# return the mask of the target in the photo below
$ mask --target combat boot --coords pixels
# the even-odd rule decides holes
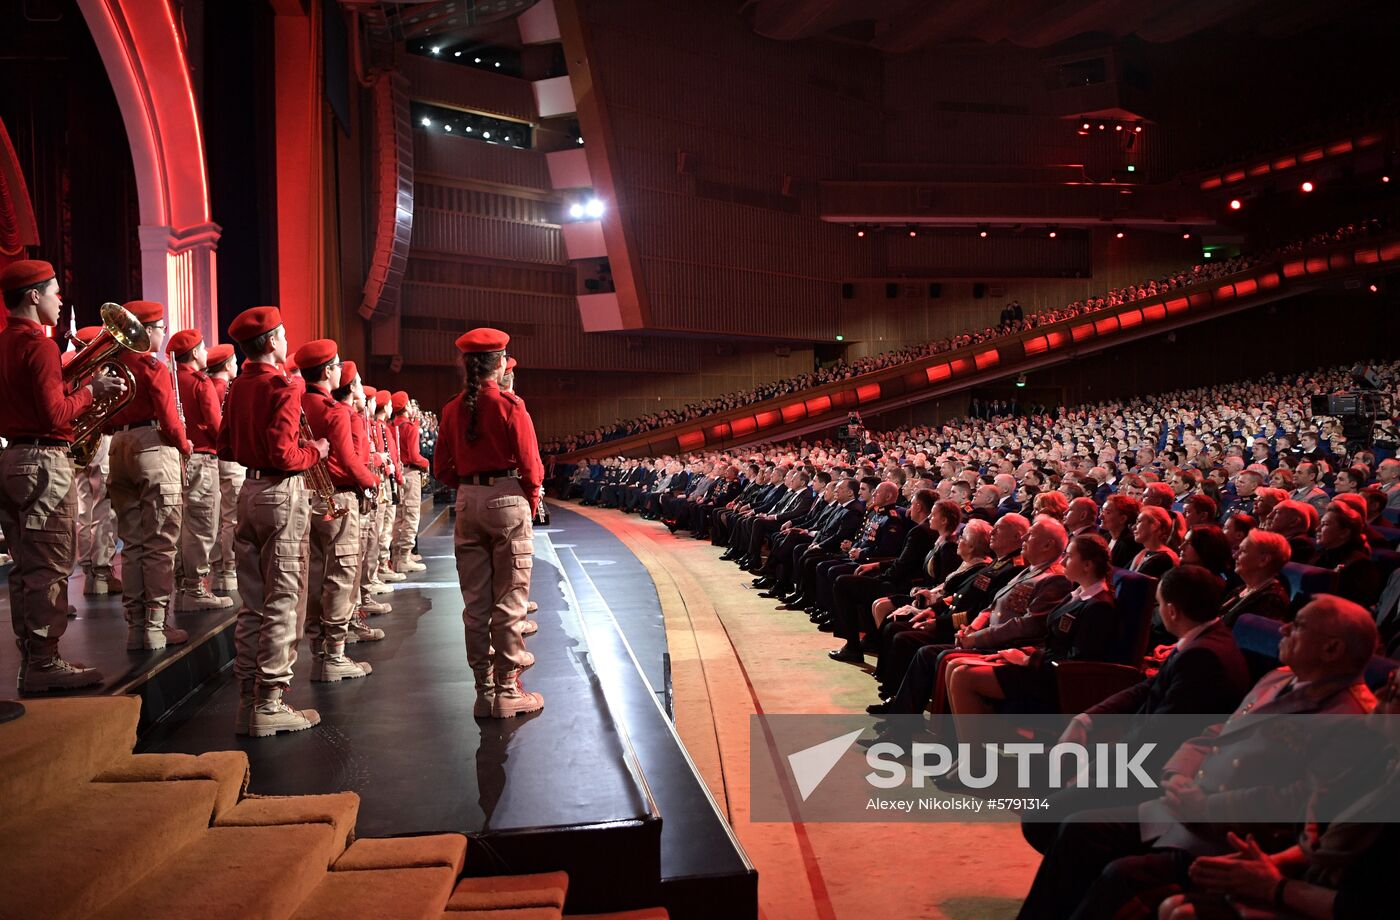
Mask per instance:
[[[532,620],[524,619],[521,624],[521,636],[524,637],[532,636],[538,632],[538,623]]]
[[[379,577],[382,582],[387,583],[400,583],[407,580],[407,576],[400,572],[394,571],[386,566],[381,566]]]
[[[197,585],[183,587],[178,591],[176,601],[176,610],[183,611],[192,611],[218,609],[225,609],[233,606],[233,599],[228,597],[212,594],[202,583]]]
[[[407,557],[401,557],[395,562],[394,567],[395,571],[402,573],[414,573],[426,571],[427,567],[422,563],[414,561]]]
[[[268,737],[278,733],[305,730],[320,723],[319,713],[310,709],[299,711],[292,709],[282,700],[286,688],[260,685],[256,689],[256,695],[249,722],[249,735],[253,737]]]
[[[376,601],[366,597],[361,603],[358,609],[361,614],[367,616],[374,616],[387,614],[392,612],[392,607],[388,604]]]
[[[235,573],[220,573],[213,576],[211,580],[212,590],[216,592],[233,592],[237,590],[237,582]]]
[[[26,662],[22,665],[18,688],[22,693],[32,693],[81,688],[100,683],[104,677],[99,670],[76,663],[70,663],[56,655],[47,661],[39,662]]]
[[[311,678],[312,682],[337,682],[344,679],[354,679],[368,676],[372,671],[372,666],[367,662],[355,662],[345,655],[344,642],[325,641],[313,660]]]
[[[508,671],[496,671],[494,676],[495,688],[491,714],[493,718],[502,719],[538,711],[543,708],[544,702],[542,694],[526,691],[520,683],[521,669],[513,668]]]
[[[353,615],[348,625],[346,643],[351,644],[358,642],[372,642],[382,640],[385,636],[384,630],[369,626],[365,618],[358,613]]]
[[[235,734],[240,735],[248,735],[250,730],[251,712],[255,705],[256,694],[255,689],[256,681],[252,678],[239,680],[239,690],[240,694],[235,715]]]
[[[473,708],[473,716],[478,719],[491,718],[493,714],[493,706],[495,695],[494,674],[489,666],[483,669],[474,671],[476,696]]]

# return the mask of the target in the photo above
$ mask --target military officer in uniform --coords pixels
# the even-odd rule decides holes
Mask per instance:
[[[211,567],[210,560],[220,521],[220,477],[216,452],[218,432],[222,415],[218,390],[204,371],[207,365],[207,352],[201,331],[192,329],[178,332],[171,337],[167,350],[176,364],[179,401],[192,451],[185,463],[184,504],[178,550],[176,572],[179,581],[176,610],[224,609],[232,606],[232,599],[211,592],[207,583]]]
[[[87,467],[77,471],[77,564],[85,574],[83,595],[96,596],[122,593],[122,583],[112,572],[112,563],[116,553],[116,520],[107,491],[109,468],[110,435],[101,435],[96,451]],[[80,328],[73,337],[79,348],[89,345],[103,329],[100,325]],[[76,351],[63,355],[65,363],[70,356],[77,355]]]
[[[324,438],[303,444],[299,436],[301,405],[299,390],[277,369],[288,353],[285,330],[278,308],[264,305],[243,311],[230,323],[229,332],[247,358],[242,374],[230,384],[218,444],[219,458],[245,466],[248,475],[240,492],[235,548],[241,602],[235,625],[235,674],[240,686],[240,701],[235,720],[235,732],[260,737],[309,728],[321,721],[315,710],[296,711],[283,700],[290,685],[299,634],[297,618],[298,601],[307,584],[306,562],[310,507],[303,473],[330,452]]]
[[[217,460],[220,492],[218,530],[211,558],[211,590],[218,592],[231,592],[237,589],[233,544],[237,513],[237,497],[246,476],[243,467],[236,463]],[[216,344],[208,348],[206,371],[215,390],[221,418],[229,383],[237,374],[238,369],[233,346],[228,344]]]
[[[392,416],[390,422],[391,433],[398,448],[402,466],[402,486],[400,499],[395,518],[391,549],[391,554],[394,570],[401,573],[426,571],[426,566],[412,558],[413,547],[416,541],[421,512],[423,475],[428,469],[428,461],[422,457],[419,448],[419,425],[406,391],[393,392],[391,398]]]
[[[441,412],[438,442],[434,458],[434,474],[439,481],[456,490],[454,547],[463,599],[468,662],[474,674],[477,696],[473,711],[476,717],[507,718],[542,709],[543,697],[521,687],[520,674],[534,662],[519,631],[525,617],[533,563],[531,515],[544,476],[533,423],[521,400],[499,389],[509,337],[498,329],[476,328],[457,339],[465,370],[463,392],[451,400]]]
[[[0,454],[0,522],[13,563],[8,578],[12,624],[20,652],[18,690],[27,693],[89,686],[103,680],[99,670],[60,658],[58,646],[67,626],[67,580],[74,566],[74,519],[76,508],[73,466],[68,454],[73,437],[73,422],[99,401],[117,396],[127,387],[121,378],[101,377],[66,395],[59,348],[43,331],[57,323],[62,301],[53,266],[41,260],[20,260],[0,269],[0,289],[9,318],[0,335],[0,404],[0,434],[9,444]]]
[[[380,505],[378,527],[378,551],[377,576],[381,582],[396,583],[406,581],[407,575],[392,568],[390,564],[392,543],[397,506],[402,499],[404,481],[397,440],[389,423],[389,411],[392,395],[389,391],[381,389],[376,392],[376,413],[374,421],[386,459],[385,464],[390,480],[390,500]],[[393,499],[396,493],[399,500]]]

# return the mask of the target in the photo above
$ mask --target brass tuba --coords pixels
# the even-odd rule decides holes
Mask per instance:
[[[96,454],[104,423],[135,396],[135,379],[131,371],[113,359],[123,349],[143,354],[150,350],[149,336],[143,324],[131,313],[116,303],[105,303],[100,309],[103,331],[79,351],[62,371],[65,385],[70,391],[96,375],[124,376],[127,382],[126,391],[104,400],[95,400],[92,406],[74,421],[75,438],[69,453],[79,468],[86,467]]]

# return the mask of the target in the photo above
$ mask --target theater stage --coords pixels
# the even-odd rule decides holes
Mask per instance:
[[[316,685],[306,680],[306,645],[290,701],[320,711],[323,722],[316,729],[269,739],[239,738],[231,730],[237,691],[229,666],[232,650],[229,612],[179,618],[194,637],[187,648],[156,653],[126,653],[119,599],[81,597],[81,577],[71,581],[78,613],[64,640],[64,654],[102,666],[109,679],[93,692],[135,692],[144,697],[139,751],[192,753],[237,748],[249,753],[253,794],[298,794],[350,790],[361,795],[358,832],[376,836],[456,831],[472,835],[467,874],[568,870],[571,912],[664,903],[675,917],[756,916],[756,876],[675,734],[666,713],[666,640],[658,598],[640,562],[606,529],[563,508],[537,535],[534,587],[540,630],[529,642],[538,662],[524,681],[546,697],[543,712],[511,720],[473,720],[474,691],[465,656],[447,506],[426,505],[420,549],[429,568],[388,596],[395,612],[372,620],[388,633],[384,641],[351,646],[354,656],[375,666],[370,678]],[[0,681],[12,696],[18,655],[9,642],[0,651]]]

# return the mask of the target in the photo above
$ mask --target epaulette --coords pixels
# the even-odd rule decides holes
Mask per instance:
[[[499,391],[502,398],[514,405],[522,405],[522,401],[515,394],[504,391]]]
[[[269,376],[269,380],[274,388],[295,388],[290,378],[283,376],[274,374]]]

